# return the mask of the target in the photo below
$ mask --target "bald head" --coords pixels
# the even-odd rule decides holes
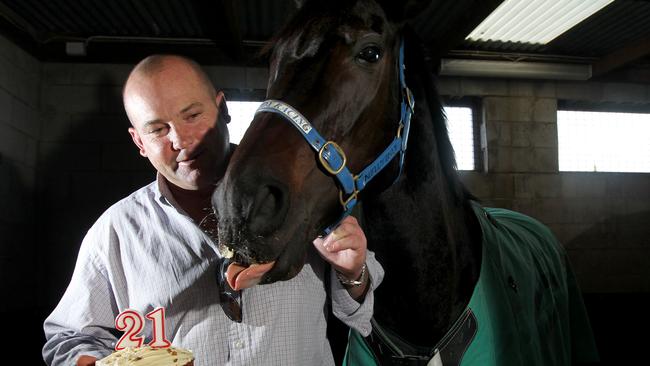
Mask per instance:
[[[216,95],[216,91],[210,79],[200,66],[194,61],[188,58],[178,55],[158,54],[149,56],[139,62],[132,70],[128,77],[123,90],[123,99],[125,99],[130,85],[137,79],[149,79],[166,69],[172,67],[177,67],[182,69],[186,69],[194,74],[208,93],[213,97]]]
[[[157,90],[162,92],[169,89],[188,90],[184,88],[181,88],[179,84],[187,85],[195,91],[199,91],[206,94],[210,99],[214,100],[217,95],[217,93],[210,79],[200,66],[193,60],[177,55],[173,55],[161,54],[148,56],[137,64],[132,70],[127,79],[123,89],[123,102],[130,121],[135,126],[131,111],[131,106],[139,100],[145,97],[145,93],[151,94],[151,90]],[[223,110],[224,114],[227,115],[227,110],[224,103]],[[171,79],[168,75],[174,75]]]

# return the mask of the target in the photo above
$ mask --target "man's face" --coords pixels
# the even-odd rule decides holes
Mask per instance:
[[[185,190],[209,190],[222,177],[225,170],[229,141],[227,128],[223,119],[219,119],[219,108],[225,102],[221,91],[216,96],[190,67],[178,61],[172,61],[151,75],[135,75],[128,82],[124,96],[125,109],[133,125],[129,130],[134,141],[140,150],[140,154],[147,157],[155,168],[172,184]]]

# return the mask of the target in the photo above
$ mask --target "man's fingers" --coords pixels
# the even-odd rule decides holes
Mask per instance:
[[[339,252],[348,249],[355,251],[361,249],[365,249],[366,243],[366,239],[363,231],[354,217],[348,215],[334,231],[324,238],[318,238],[313,241],[313,243],[322,254]]]
[[[322,238],[318,238],[314,240],[313,239],[313,243],[316,248],[321,255],[327,257],[329,253],[325,247],[324,244],[324,239]]]
[[[350,278],[357,278],[360,272],[366,256],[366,249],[367,243],[365,235],[363,231],[354,217],[348,216],[331,234],[324,238],[317,238],[312,242],[322,256],[332,265],[335,270]]]
[[[348,249],[353,250],[357,250],[363,247],[363,243],[358,237],[351,235],[344,237],[337,240],[329,243],[325,243],[324,247],[327,251],[332,252],[336,252]]]
[[[362,230],[354,217],[348,215],[334,231],[324,238],[324,246],[328,248],[333,244],[340,242],[349,241],[350,236],[355,240],[357,240],[365,242],[365,236]]]
[[[349,235],[344,237],[336,238],[337,237],[332,238],[331,235],[326,238],[318,238],[312,241],[314,245],[323,256],[331,257],[331,254],[347,249],[357,250],[363,245],[355,236]]]
[[[341,228],[340,226],[324,239],[323,245],[327,251],[331,252],[340,250],[340,243],[347,240],[351,237],[353,237],[353,234],[349,232],[346,228]]]

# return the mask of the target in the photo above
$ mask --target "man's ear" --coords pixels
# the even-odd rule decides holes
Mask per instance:
[[[142,141],[136,129],[132,127],[131,126],[128,130],[131,136],[134,143],[139,149],[140,155],[144,157],[147,157],[143,142]]]
[[[225,96],[223,92],[224,91],[218,91],[216,97],[215,96],[217,108],[218,106],[219,116],[227,123],[231,122],[231,118],[228,112],[228,110]]]

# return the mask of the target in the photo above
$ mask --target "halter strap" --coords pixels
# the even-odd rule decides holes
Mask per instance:
[[[342,220],[350,214],[357,202],[359,193],[368,183],[374,177],[387,166],[398,153],[400,154],[398,174],[394,182],[400,177],[403,167],[408,138],[411,117],[414,111],[414,100],[410,90],[406,85],[404,73],[404,40],[400,42],[399,59],[399,73],[401,101],[400,114],[400,119],[395,138],[379,156],[356,176],[351,173],[347,167],[347,158],[344,152],[336,142],[324,139],[321,135],[301,113],[288,104],[279,100],[270,99],[263,102],[257,110],[255,114],[266,112],[278,114],[290,122],[300,133],[317,154],[320,165],[331,175],[335,177],[339,184],[339,199],[344,211],[341,217],[333,224],[324,229],[324,235],[328,234],[336,228]]]

